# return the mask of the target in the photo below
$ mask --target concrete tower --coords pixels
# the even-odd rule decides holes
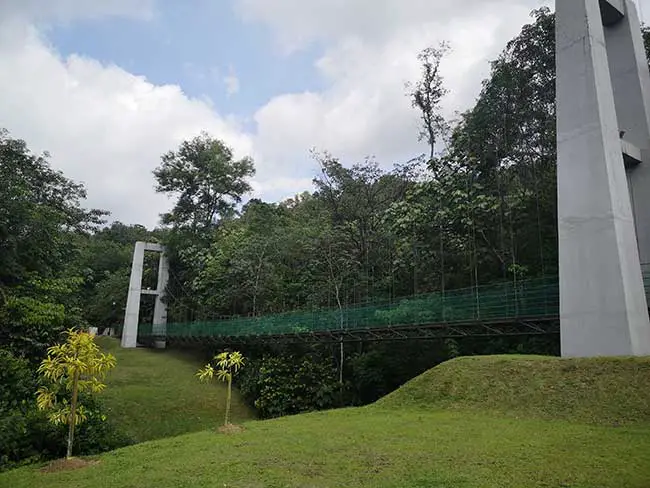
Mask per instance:
[[[556,5],[556,21],[558,209],[561,348],[563,356],[650,355],[650,326],[642,276],[642,265],[650,263],[650,80],[636,8],[630,0],[557,0]]]
[[[163,245],[138,241],[135,245],[126,307],[121,342],[121,347],[130,348],[136,347],[138,330],[140,302],[142,294],[156,295],[153,322],[153,333],[157,336],[164,337],[166,330],[167,313],[166,305],[162,300],[167,285],[169,268]],[[154,251],[160,253],[157,284],[156,290],[142,290],[142,277],[145,251]],[[156,347],[164,347],[164,341],[156,341]]]

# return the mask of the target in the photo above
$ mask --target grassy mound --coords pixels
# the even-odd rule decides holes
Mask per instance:
[[[650,423],[650,358],[586,358],[566,359],[537,356],[510,356],[497,356],[461,357],[444,363],[424,373],[374,404],[383,408],[413,407],[431,409],[447,408],[489,411],[516,416],[563,419],[581,422],[611,425]]]
[[[200,383],[194,374],[201,365],[195,358],[172,351],[145,349],[121,349],[116,339],[105,337],[97,337],[98,342],[104,350],[109,351],[117,357],[117,366],[107,376],[107,387],[100,397],[106,406],[110,420],[118,428],[138,442],[204,430],[210,428],[216,429],[223,421],[225,407],[226,389],[224,385],[214,382],[210,384]],[[232,422],[239,422],[252,418],[253,414],[242,401],[237,393],[233,391],[232,412]]]

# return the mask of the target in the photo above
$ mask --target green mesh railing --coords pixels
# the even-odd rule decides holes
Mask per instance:
[[[181,323],[170,323],[165,326],[141,324],[138,331],[139,338],[164,335],[170,337],[245,336],[276,335],[316,332],[342,329],[349,330],[361,330],[406,325],[420,325],[464,323],[478,321],[503,320],[522,318],[537,318],[558,315],[559,301],[557,278],[550,277],[524,281],[515,284],[508,282],[408,297],[390,302],[386,301],[347,307],[340,311],[336,309],[322,309],[310,311],[298,311],[255,317],[242,317],[216,321]]]
[[[401,299],[346,307],[341,312],[337,309],[321,309],[310,311],[298,311],[255,317],[242,317],[213,321],[181,323],[171,323],[166,325],[139,324],[138,338],[144,340],[156,336],[179,337],[246,336],[280,335],[338,330],[357,330],[383,328],[402,325],[421,325],[466,323],[470,322],[552,317],[559,315],[559,290],[557,277],[546,277],[513,283],[507,282],[407,297]],[[650,302],[650,273],[644,276],[645,290]]]

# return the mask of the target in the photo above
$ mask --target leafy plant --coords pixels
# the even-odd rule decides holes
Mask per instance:
[[[331,359],[324,356],[313,357],[288,355],[276,356],[268,355],[256,360],[253,367],[249,368],[242,374],[238,384],[240,390],[245,399],[255,407],[262,418],[270,418],[336,407],[340,389],[336,366]]]
[[[39,387],[37,394],[37,405],[39,410],[49,411],[48,420],[55,425],[66,424],[68,428],[66,459],[71,458],[75,426],[87,420],[87,411],[79,402],[79,393],[85,393],[92,394],[101,392],[105,386],[101,381],[109,370],[115,366],[116,360],[113,355],[101,353],[93,338],[89,333],[71,329],[67,331],[67,342],[49,348],[47,358],[43,360],[38,370],[45,380],[49,381],[51,385]],[[65,397],[70,394],[70,399]]]
[[[230,416],[232,392],[232,381],[233,375],[237,373],[240,368],[244,366],[244,357],[239,351],[233,352],[223,352],[217,355],[213,358],[218,369],[214,368],[211,363],[206,364],[203,368],[198,371],[197,375],[200,381],[207,382],[215,377],[220,380],[227,382],[227,395],[224,426],[230,425]]]

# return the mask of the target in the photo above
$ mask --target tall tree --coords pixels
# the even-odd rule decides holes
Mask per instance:
[[[32,153],[24,141],[12,138],[6,130],[0,130],[0,343],[18,355],[37,362],[50,345],[57,340],[65,327],[73,323],[82,324],[79,293],[83,278],[72,265],[80,251],[80,242],[78,238],[99,226],[108,212],[84,209],[81,205],[86,196],[85,188],[50,167],[47,153],[39,156]]]
[[[205,132],[193,139],[182,143],[177,151],[170,151],[162,156],[162,164],[153,171],[157,182],[156,191],[178,196],[175,206],[171,212],[162,215],[162,222],[178,228],[188,228],[194,231],[204,230],[214,226],[218,219],[231,216],[237,204],[241,202],[242,196],[252,189],[246,179],[254,174],[253,159],[246,157],[238,160],[234,158],[232,150],[221,141],[211,137]]]
[[[430,47],[426,48],[419,53],[418,58],[421,68],[421,77],[414,85],[407,84],[412,105],[420,112],[421,124],[419,139],[426,141],[429,147],[429,161],[433,160],[435,153],[436,145],[441,137],[447,132],[447,125],[441,113],[440,103],[447,92],[444,86],[440,70],[441,61],[449,49],[448,44],[443,42],[438,48]]]
[[[8,131],[0,128],[0,286],[11,286],[21,282],[32,272],[47,276],[55,275],[74,255],[76,248],[71,242],[71,236],[75,233],[82,233],[95,228],[103,222],[102,218],[108,212],[82,209],[81,203],[87,196],[83,186],[72,181],[50,167],[47,153],[40,156],[31,153],[24,141],[10,137]]]

